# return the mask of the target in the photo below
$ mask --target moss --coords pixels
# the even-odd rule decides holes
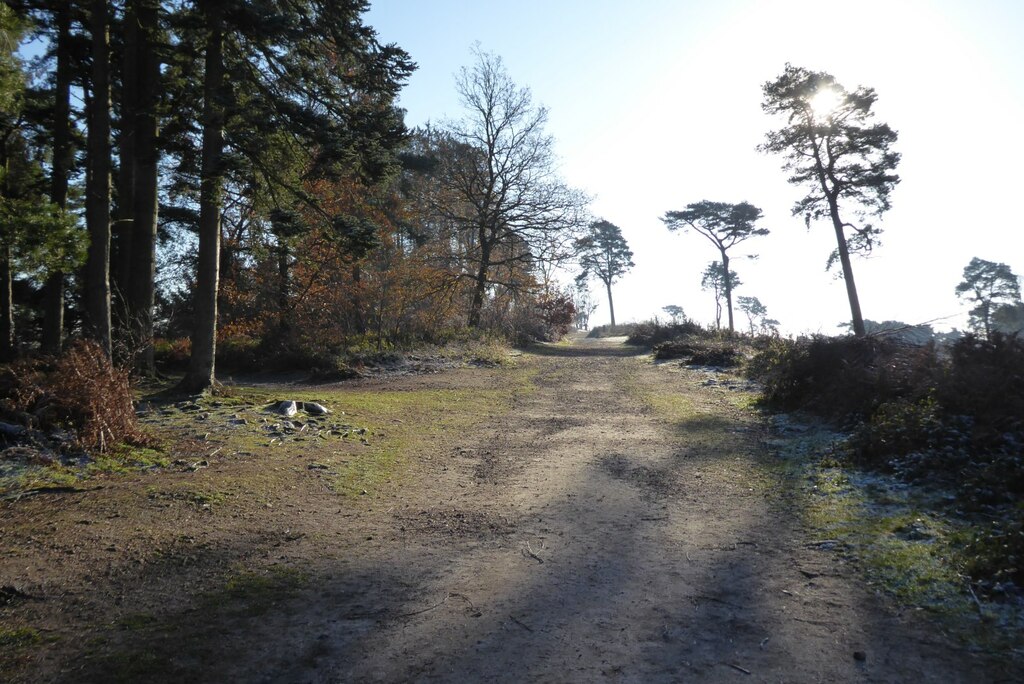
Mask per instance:
[[[214,610],[235,615],[254,617],[263,614],[280,602],[294,597],[299,590],[308,583],[308,576],[293,568],[274,566],[263,572],[247,571],[239,571],[227,578],[222,589],[204,594],[201,601],[203,611]]]
[[[19,648],[41,643],[43,640],[41,633],[36,629],[25,627],[20,628],[0,629],[0,648]]]
[[[942,622],[943,628],[976,647],[996,650],[1019,649],[1024,645],[1021,610],[1010,605],[984,604],[981,610],[967,589],[963,538],[972,536],[973,523],[939,512],[934,498],[942,495],[917,492],[888,476],[868,475],[844,467],[832,434],[812,431],[808,436],[790,439],[773,468],[780,483],[780,505],[798,514],[813,538],[836,540],[838,551],[855,564],[874,588],[892,597],[899,605],[928,610]]]

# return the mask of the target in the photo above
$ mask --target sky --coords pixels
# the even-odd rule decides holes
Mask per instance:
[[[714,322],[714,298],[700,287],[701,273],[719,252],[697,233],[670,233],[659,218],[696,201],[750,202],[762,209],[769,236],[744,242],[729,255],[756,254],[758,258],[733,261],[742,284],[734,294],[758,297],[787,334],[834,333],[850,318],[845,285],[824,267],[836,240],[829,224],[806,225],[789,211],[804,192],[787,182],[781,159],[757,152],[766,132],[781,124],[761,111],[762,84],[778,77],[787,63],[833,74],[849,91],[861,85],[877,90],[876,117],[899,132],[900,182],[881,221],[882,243],[869,258],[856,258],[853,269],[865,318],[965,328],[967,306],[953,292],[972,256],[1008,264],[1018,276],[1024,269],[1024,89],[1024,3],[1013,0],[859,0],[855,3],[825,0],[479,0],[373,0],[365,21],[376,29],[380,40],[404,48],[418,65],[400,99],[409,126],[455,119],[463,115],[453,82],[460,68],[471,65],[473,44],[500,56],[515,84],[531,89],[535,102],[549,108],[548,132],[555,138],[563,180],[593,196],[592,213],[619,226],[634,253],[635,268],[612,288],[618,323],[666,316],[661,307],[675,303],[700,323]],[[592,288],[601,305],[591,318],[592,324],[608,323],[608,308],[598,282]]]

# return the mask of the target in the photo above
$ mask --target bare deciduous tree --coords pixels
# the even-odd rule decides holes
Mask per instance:
[[[458,149],[442,158],[439,176],[449,195],[458,199],[443,208],[444,215],[472,234],[465,259],[471,266],[474,289],[468,316],[469,326],[478,327],[489,285],[521,286],[523,282],[496,282],[492,276],[499,267],[533,269],[538,262],[550,259],[550,250],[566,243],[558,237],[581,226],[588,198],[568,186],[557,176],[552,137],[545,133],[547,109],[534,105],[529,89],[515,86],[499,57],[475,48],[475,65],[461,69],[456,86],[466,113],[462,119],[446,126]]]

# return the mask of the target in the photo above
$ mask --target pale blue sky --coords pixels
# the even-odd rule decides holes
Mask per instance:
[[[760,155],[754,149],[774,123],[760,111],[761,85],[780,74],[786,62],[832,73],[849,88],[862,84],[878,90],[878,116],[900,132],[902,182],[893,195],[894,208],[883,219],[883,244],[873,257],[854,266],[866,318],[916,322],[957,315],[937,327],[961,326],[964,309],[952,292],[971,256],[1009,263],[1017,274],[1024,274],[1024,219],[1016,209],[1024,191],[1024,1],[862,0],[856,3],[819,0],[672,0],[519,0],[374,0],[366,18],[385,42],[396,42],[420,65],[401,98],[411,126],[461,115],[452,79],[460,67],[470,63],[473,42],[503,57],[511,77],[551,110],[549,132],[555,136],[565,180],[595,196],[594,213],[619,225],[634,251],[637,268],[615,288],[617,319],[649,318],[667,304],[680,304],[694,318],[708,323],[713,317],[713,299],[699,288],[701,271],[717,254],[700,236],[668,234],[658,217],[700,199],[751,202],[763,208],[771,236],[748,244],[761,259],[735,265],[745,284],[737,293],[758,296],[788,332],[832,331],[849,316],[844,287],[823,269],[833,241],[830,228],[814,225],[809,233],[788,211],[801,192],[787,184],[778,159]],[[593,320],[605,323],[608,309],[602,306]]]

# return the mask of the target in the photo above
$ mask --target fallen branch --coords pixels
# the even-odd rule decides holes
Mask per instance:
[[[967,581],[967,587],[969,592],[977,608],[979,614],[983,619],[985,616],[983,607],[974,590],[970,581]]]
[[[510,614],[509,617],[512,621],[527,631],[532,633],[534,630],[514,616]]]
[[[689,598],[694,600],[698,599],[718,603],[737,610],[745,610],[745,608],[736,604],[724,600],[716,597],[701,595],[694,595]]]
[[[523,555],[528,556],[538,561],[538,563],[544,564],[544,560],[535,553],[533,551],[528,541],[526,545],[522,550]]]

